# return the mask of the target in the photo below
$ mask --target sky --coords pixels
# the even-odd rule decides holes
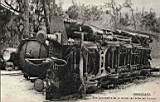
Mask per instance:
[[[140,10],[144,9],[145,10],[150,10],[151,7],[159,16],[160,14],[160,0],[131,0],[133,4],[132,7],[133,5],[134,9]],[[103,3],[108,2],[111,0],[73,0],[76,2],[74,3],[80,4],[91,5],[95,5],[99,6],[105,4]],[[61,0],[56,0],[57,4],[59,4],[59,1],[63,2],[62,3],[62,6],[65,11],[71,4],[72,6],[72,0]],[[124,3],[125,0],[115,0],[116,2],[120,4]]]

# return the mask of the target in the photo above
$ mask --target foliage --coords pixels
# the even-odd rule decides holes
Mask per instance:
[[[117,29],[119,27],[123,27],[138,30],[136,29],[154,32],[160,32],[160,23],[157,22],[159,21],[157,17],[156,18],[156,13],[154,11],[146,12],[145,13],[137,11],[135,13],[135,10],[133,9],[131,0],[127,0],[121,5],[117,3],[113,0],[109,1],[111,2],[105,4],[105,6],[107,9],[107,14],[109,14],[110,15],[112,19],[111,18],[111,23],[112,21],[114,25],[114,29]],[[127,13],[123,13],[122,10],[124,9],[128,9],[129,12]]]
[[[66,12],[68,14],[69,18],[74,19],[76,19],[74,20],[78,19],[79,14],[79,10],[77,5],[74,5],[70,6]]]
[[[121,17],[119,23],[121,24],[119,25],[125,26],[125,27],[130,25],[129,20],[129,16],[126,12],[125,17]]]
[[[16,31],[19,37],[19,40],[21,40],[23,35],[26,33],[27,33],[31,36],[35,36],[34,35],[38,30],[41,25],[43,25],[47,27],[48,33],[50,29],[50,25],[51,17],[54,15],[59,15],[63,13],[61,8],[59,7],[55,4],[55,0],[28,0],[28,5],[26,5],[26,0],[4,0],[7,6],[9,7],[10,11],[11,11],[15,12],[16,16],[17,17],[13,18],[15,19],[10,21],[17,27],[16,30],[18,31]],[[10,29],[12,28],[12,25],[9,24],[7,27]],[[26,28],[27,24],[28,23],[28,31]],[[25,14],[28,12],[28,15]],[[17,22],[15,23],[12,22]],[[27,6],[29,7],[26,7]],[[27,21],[28,19],[28,22]]]
[[[83,4],[83,5],[72,4],[74,5],[70,6],[66,12],[68,14],[69,18],[77,20],[88,21],[92,20],[91,21],[99,20],[100,19],[103,12],[102,9],[97,6],[87,6]]]
[[[1,35],[0,33],[0,40],[2,44],[5,40],[6,38],[6,31],[7,31],[6,27],[8,22],[10,21],[12,13],[8,10],[1,6],[0,7],[0,26],[1,30],[0,28]]]
[[[158,18],[157,20],[155,12],[151,12],[153,11],[149,12],[144,12],[146,13],[142,14],[141,21],[141,26],[145,28],[147,30],[154,32],[160,32],[160,24],[158,22]]]
[[[122,23],[122,19],[124,18],[121,19],[121,13],[122,5],[118,4],[113,0],[112,0],[109,2],[105,3],[105,7],[107,8],[107,12],[111,17],[111,23],[113,23],[113,29],[116,30],[117,29],[117,25],[118,27],[120,23],[120,19]]]
[[[150,12],[144,12],[146,13],[136,11],[133,9],[131,0],[126,0],[123,4],[119,4],[114,1],[116,0],[110,0],[110,2],[106,3],[102,6],[95,6],[80,4],[73,3],[68,9],[65,13],[69,18],[82,21],[83,22],[96,22],[97,24],[96,26],[102,23],[97,23],[98,22],[107,23],[109,22],[105,22],[108,16],[103,16],[105,15],[109,15],[111,16],[110,23],[112,23],[113,24],[115,29],[119,27],[125,27],[125,28],[129,27],[133,29],[140,29],[155,32],[160,32],[160,18],[157,18],[155,13],[154,11]],[[33,36],[37,32],[41,25],[45,25],[47,28],[48,33],[50,30],[50,23],[53,15],[57,15],[61,16],[65,14],[61,7],[59,7],[55,4],[55,0],[29,0],[29,10],[28,8],[29,13],[29,17],[25,17],[25,4],[24,0],[4,0],[5,2],[8,6],[13,12],[9,11],[11,10],[4,9],[0,7],[0,28],[1,34],[0,38],[1,42],[6,41],[7,37],[12,38],[14,37],[12,36],[18,35],[20,41],[24,32],[25,28],[26,18],[29,18],[29,28],[28,33]],[[123,11],[121,11],[125,8],[128,9],[129,13],[123,13]],[[107,24],[102,26],[105,28]]]

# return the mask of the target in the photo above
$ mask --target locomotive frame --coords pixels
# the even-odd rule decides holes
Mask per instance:
[[[84,34],[85,33],[81,32],[81,40],[79,44],[74,44],[63,46],[62,45],[62,49],[66,49],[62,50],[62,59],[66,60],[68,64],[62,67],[57,67],[57,64],[53,64],[53,67],[47,74],[48,77],[46,77],[47,81],[47,85],[46,98],[49,99],[55,99],[60,98],[66,95],[75,93],[79,93],[82,95],[88,93],[86,92],[91,92],[98,88],[103,87],[108,87],[108,85],[112,84],[116,86],[121,81],[128,80],[132,80],[143,75],[144,76],[149,76],[151,73],[150,58],[150,54],[151,50],[147,44],[147,46],[143,46],[140,44],[133,43],[131,40],[123,40],[125,41],[118,40],[116,41],[112,40],[108,40],[102,43],[98,43],[87,41],[83,41],[84,39]],[[64,57],[68,55],[65,50],[69,48],[70,49],[74,49],[72,54],[70,56],[70,60],[68,60]],[[54,79],[59,80],[56,82],[53,80]],[[51,74],[48,73],[53,73]],[[58,75],[56,76],[53,75]]]
[[[37,34],[37,39],[26,40],[21,43],[18,51],[19,57],[25,57],[19,60],[24,62],[24,66],[20,66],[25,75],[30,76],[36,76],[46,82],[46,99],[58,99],[64,96],[71,94],[78,93],[82,96],[88,92],[92,92],[101,87],[107,87],[111,84],[115,86],[122,81],[127,80],[132,80],[140,76],[149,76],[151,73],[150,59],[150,54],[151,50],[149,46],[151,40],[150,36],[141,34],[133,34],[129,32],[119,31],[115,31],[100,29],[94,27],[89,25],[83,25],[75,22],[71,22],[65,21],[65,24],[69,24],[66,28],[67,35],[69,39],[67,44],[63,44],[63,33],[58,32],[54,32],[54,34],[48,34],[44,31],[39,31]],[[37,41],[38,45],[42,45],[46,48],[47,54],[43,59],[38,56],[34,57],[37,50],[32,50],[33,46],[26,51],[34,52],[32,56],[32,57],[27,58],[25,50],[27,49],[28,41]],[[37,58],[43,62],[37,65],[32,62],[37,62]],[[45,44],[45,40],[50,41],[48,46]],[[40,68],[39,65],[43,65]],[[41,76],[42,73],[46,73],[44,74]]]

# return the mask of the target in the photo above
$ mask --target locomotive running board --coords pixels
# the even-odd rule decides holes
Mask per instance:
[[[107,73],[109,74],[102,74],[93,78],[90,78],[90,80],[96,80],[102,78],[106,78],[104,77],[109,78],[114,78],[114,79],[118,78],[118,74],[111,74]]]
[[[102,74],[100,75],[99,75],[93,78],[89,78],[89,80],[95,80],[106,77],[109,75],[107,74]]]

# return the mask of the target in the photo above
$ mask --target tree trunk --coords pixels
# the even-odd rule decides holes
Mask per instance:
[[[23,39],[28,38],[30,34],[29,33],[29,0],[24,0],[24,8],[25,6],[24,11],[24,21],[25,19],[24,24],[24,32]]]
[[[47,32],[50,32],[50,25],[49,14],[48,9],[49,11],[49,5],[47,10],[47,4],[46,0],[43,0],[43,6],[45,19],[45,23],[47,30]]]
[[[43,0],[43,4],[45,19],[45,23],[47,28],[47,32],[51,33],[50,32],[50,28],[51,30],[50,25],[51,20],[55,13],[55,0]]]

